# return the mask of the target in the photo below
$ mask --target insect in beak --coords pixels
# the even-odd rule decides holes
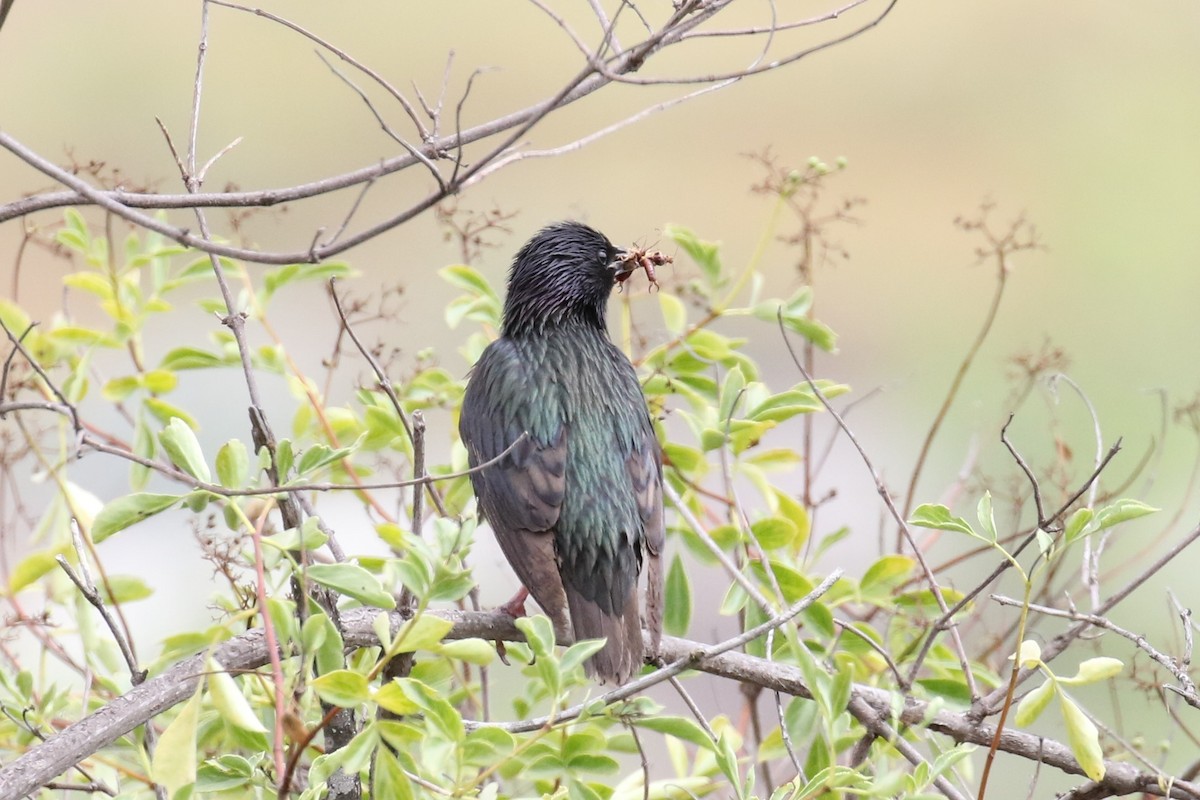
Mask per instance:
[[[614,275],[614,281],[618,283],[622,283],[640,267],[638,260],[629,250],[621,250],[616,253],[610,265]]]
[[[618,283],[622,283],[639,269],[643,269],[652,287],[658,287],[655,268],[667,264],[673,263],[673,259],[659,251],[652,251],[639,247],[635,247],[618,252],[612,263],[614,270],[614,280]]]

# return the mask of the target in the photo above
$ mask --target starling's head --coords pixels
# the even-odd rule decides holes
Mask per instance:
[[[615,282],[628,276],[631,268],[621,260],[622,252],[615,248],[603,234],[579,222],[560,222],[542,229],[518,251],[511,268],[504,311],[504,331],[506,335],[520,335],[567,323],[581,322],[604,329],[607,301]]]

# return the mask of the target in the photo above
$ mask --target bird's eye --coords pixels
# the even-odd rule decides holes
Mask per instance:
[[[598,252],[598,256],[599,260],[603,263],[608,263],[609,259],[608,251],[602,247]]]

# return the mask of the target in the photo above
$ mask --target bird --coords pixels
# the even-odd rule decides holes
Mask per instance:
[[[510,268],[499,337],[488,345],[469,374],[460,416],[459,434],[467,449],[474,492],[504,554],[520,581],[553,623],[558,638],[607,640],[585,664],[587,674],[603,683],[625,684],[643,665],[645,656],[638,593],[640,574],[647,573],[646,621],[652,656],[660,649],[663,606],[661,558],[665,535],[662,493],[662,453],[635,369],[623,352],[611,342],[606,325],[607,302],[614,286],[628,278],[639,265],[601,233],[580,222],[564,221],[543,227],[517,253]],[[523,608],[524,594],[513,599]]]

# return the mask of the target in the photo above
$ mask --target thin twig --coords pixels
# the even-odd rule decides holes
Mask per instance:
[[[410,441],[414,447],[414,458],[417,444],[415,431],[406,414],[390,380],[378,361],[362,343],[346,316],[336,291],[336,278],[331,278],[329,282],[329,291],[343,328],[374,373],[378,384],[388,398]],[[415,475],[410,485],[416,486],[423,485],[427,487],[431,498],[440,515],[447,516],[447,511],[442,497],[433,484],[433,478],[424,474],[423,463],[420,475]],[[524,437],[519,437],[502,455],[507,454]],[[416,505],[413,510],[415,515],[420,506]],[[414,502],[419,502],[419,498],[414,495]],[[441,481],[446,478],[436,478]]]
[[[79,562],[79,575],[74,571],[64,556],[60,554],[55,557],[56,561],[85,598],[98,612],[113,636],[130,672],[132,686],[140,685],[147,677],[147,670],[139,668],[132,646],[110,613],[92,578],[87,565],[87,555],[77,521],[72,517],[70,526],[73,545]]]
[[[1200,709],[1200,699],[1194,682],[1189,675],[1186,660],[1181,661],[1158,650],[1151,645],[1143,634],[1137,634],[1119,626],[1103,616],[1056,608],[1030,603],[1029,610],[1045,615],[1073,620],[1112,632],[1126,639],[1174,676],[1181,686],[1177,687],[1164,687],[1180,695],[1187,703],[1195,708]],[[1022,601],[993,593],[990,598],[1001,605],[1021,607],[1024,603]]]
[[[220,0],[208,0],[214,4],[231,9],[250,13],[268,19],[292,30],[319,45],[370,77],[398,102],[412,121],[423,141],[428,141],[429,135],[412,105],[403,94],[377,72],[323,38],[288,20],[259,8],[252,8]]]
[[[917,544],[905,519],[897,509],[890,493],[869,457],[853,432],[817,385],[804,366],[794,349],[783,322],[782,307],[777,311],[777,321],[780,333],[795,365],[815,396],[819,399],[854,446],[875,483],[877,491],[889,512],[901,531],[930,586],[931,592],[944,616],[948,615],[949,609],[939,584],[921,549]],[[959,666],[972,697],[978,694],[970,664],[956,624],[951,620],[948,624],[952,645],[959,662]],[[914,680],[922,662],[916,660],[906,679],[901,685],[905,690]]]
[[[33,323],[17,338],[0,318],[0,326],[14,347],[14,353],[18,351],[64,408],[68,410],[77,439],[83,436],[83,427],[74,404],[70,403],[57,386],[49,377],[40,364],[24,346],[23,340],[36,323]],[[13,355],[12,352],[6,359],[3,375],[7,378]]]

